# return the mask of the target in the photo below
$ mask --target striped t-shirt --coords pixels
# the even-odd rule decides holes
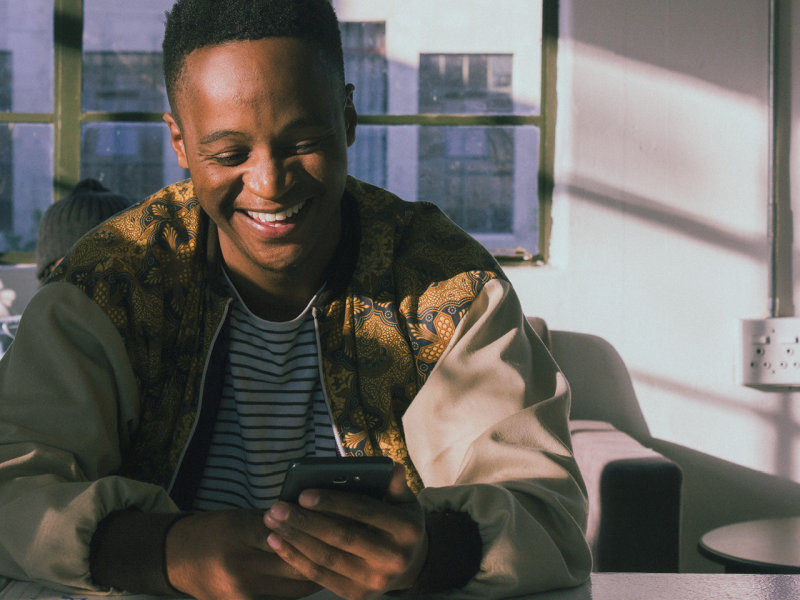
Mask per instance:
[[[322,390],[314,322],[310,303],[298,317],[289,322],[272,322],[259,318],[248,309],[229,282],[235,294],[230,317],[230,342],[223,393],[204,471],[193,507],[200,510],[236,508],[267,508],[277,499],[289,461],[308,455],[335,456],[337,447],[330,416]]]

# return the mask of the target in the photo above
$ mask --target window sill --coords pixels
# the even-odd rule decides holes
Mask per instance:
[[[543,257],[539,254],[533,254],[527,251],[523,248],[518,248],[514,249],[488,249],[501,266],[520,266],[524,265],[533,266],[541,266],[546,264]]]
[[[0,265],[31,265],[35,264],[35,254],[32,252],[7,252],[5,253],[0,253]]]

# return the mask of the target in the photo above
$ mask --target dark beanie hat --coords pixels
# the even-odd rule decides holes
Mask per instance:
[[[36,253],[37,277],[41,280],[45,277],[53,263],[62,258],[76,241],[90,230],[118,212],[131,205],[131,201],[124,196],[113,193],[96,179],[87,178],[78,183],[67,196],[48,207],[43,216],[39,226]]]

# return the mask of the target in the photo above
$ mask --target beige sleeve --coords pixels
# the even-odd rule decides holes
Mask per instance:
[[[572,453],[568,428],[570,397],[568,385],[542,342],[529,327],[510,283],[495,280],[486,285],[460,324],[452,341],[403,418],[409,453],[426,486],[418,497],[427,509],[451,509],[469,513],[479,527],[484,547],[480,573],[457,594],[459,598],[501,598],[579,584],[587,578],[591,568],[591,556],[583,535],[587,510],[585,489]]]
[[[134,506],[144,511],[169,512],[178,510],[163,488],[109,475],[118,469],[127,434],[136,424],[138,409],[137,387],[121,337],[105,314],[77,288],[65,283],[53,283],[40,290],[25,311],[14,343],[0,362],[0,544],[0,576],[28,580],[65,590],[96,590],[89,573],[89,543],[99,521],[113,511]]]

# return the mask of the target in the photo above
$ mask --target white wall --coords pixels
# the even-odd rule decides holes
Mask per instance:
[[[703,532],[724,523],[764,516],[800,513],[800,399],[798,395],[757,391],[735,384],[736,319],[768,315],[767,201],[768,197],[768,1],[760,0],[561,0],[556,161],[551,264],[544,268],[508,269],[528,313],[544,316],[553,328],[590,332],[606,338],[619,351],[629,367],[652,444],[681,464],[685,480],[682,568],[689,571],[719,569],[696,553],[696,543]],[[790,83],[795,93],[791,163],[796,173],[800,127],[800,76]],[[795,31],[800,31],[800,1],[781,2],[782,18],[792,17]],[[789,273],[800,268],[796,244],[780,266]],[[799,198],[797,177],[783,193]],[[787,305],[800,280],[788,281]],[[797,58],[799,42],[784,53]],[[626,415],[609,415],[623,425]]]

